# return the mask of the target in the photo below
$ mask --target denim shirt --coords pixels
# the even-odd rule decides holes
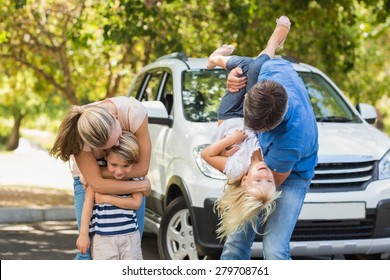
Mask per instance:
[[[318,160],[318,130],[316,120],[310,100],[304,84],[291,64],[286,60],[279,58],[274,58],[264,63],[259,76],[259,81],[270,80],[280,83],[285,89],[288,95],[288,106],[287,111],[281,123],[276,128],[271,131],[258,134],[260,144],[263,151],[264,159],[265,163],[273,170],[280,173],[285,173],[291,171],[289,178],[302,178],[311,179],[314,175],[314,169]]]

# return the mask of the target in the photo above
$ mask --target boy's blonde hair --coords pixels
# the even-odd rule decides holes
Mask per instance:
[[[254,230],[258,232],[257,218],[261,212],[263,213],[262,226],[274,209],[275,205],[275,200],[280,196],[280,192],[276,191],[275,188],[263,188],[244,186],[241,183],[241,179],[231,182],[227,182],[224,193],[215,203],[215,207],[219,215],[220,219],[217,230],[216,230],[218,238],[222,239],[233,233],[244,229],[246,223],[249,222]]]
[[[112,152],[119,154],[126,163],[131,164],[132,164],[138,161],[140,152],[138,141],[138,138],[132,133],[128,131],[122,131],[122,134],[119,139],[119,146],[114,146],[109,149],[106,149],[105,152],[107,156]]]
[[[58,133],[52,148],[49,152],[52,155],[56,158],[59,158],[64,161],[68,161],[71,155],[76,155],[81,152],[84,144],[86,144],[94,148],[100,148],[106,145],[109,139],[111,133],[116,124],[115,118],[104,108],[96,106],[90,106],[86,107],[80,106],[73,106],[66,115],[59,128]]]

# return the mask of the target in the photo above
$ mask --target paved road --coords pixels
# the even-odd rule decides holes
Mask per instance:
[[[75,245],[77,237],[77,226],[75,221],[46,221],[38,223],[8,224],[0,224],[0,260],[72,260],[77,252]],[[159,260],[157,249],[156,236],[149,234],[144,234],[142,241],[143,254],[144,260]]]
[[[19,146],[14,152],[4,153],[0,153],[0,185],[10,186],[15,185],[22,185],[68,189],[68,190],[73,188],[73,183],[68,164],[50,157],[47,151],[40,149],[26,139],[21,138]]]

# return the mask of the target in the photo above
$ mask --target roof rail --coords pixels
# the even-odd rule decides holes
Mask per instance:
[[[188,61],[188,59],[186,55],[184,53],[180,52],[176,52],[174,53],[168,54],[160,57],[155,60],[158,61],[166,59],[174,58],[179,59],[185,62],[186,61]]]
[[[284,56],[283,54],[282,58],[292,63],[299,63],[298,59],[295,58],[291,56],[288,55]]]

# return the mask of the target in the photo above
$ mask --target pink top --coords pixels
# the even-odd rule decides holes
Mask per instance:
[[[122,129],[130,132],[135,133],[141,125],[147,115],[147,111],[140,101],[132,97],[119,96],[115,97],[106,99],[111,101],[115,105],[118,119]],[[84,146],[83,151],[92,151],[96,159],[104,158],[104,153],[102,149],[93,149],[88,146]],[[70,164],[71,172],[73,177],[81,175],[79,169],[73,156],[72,155]],[[100,106],[98,105],[104,101],[98,101],[85,106]]]

